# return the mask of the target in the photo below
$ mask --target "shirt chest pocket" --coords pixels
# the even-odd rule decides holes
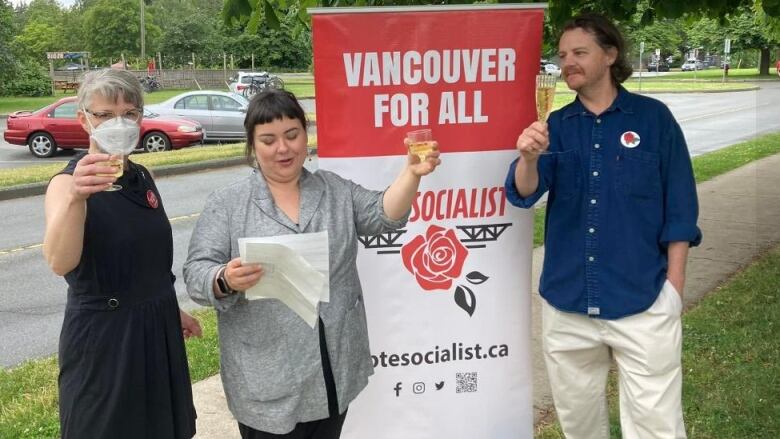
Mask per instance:
[[[660,164],[660,159],[657,153],[627,148],[620,152],[617,157],[616,178],[615,180],[617,192],[639,198],[661,198],[662,192]]]
[[[570,153],[557,155],[555,167],[555,178],[552,186],[556,199],[566,199],[574,197],[579,191],[581,182],[581,173],[580,160],[577,154]]]

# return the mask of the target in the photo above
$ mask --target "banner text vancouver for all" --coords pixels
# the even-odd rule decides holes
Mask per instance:
[[[343,53],[343,60],[347,85],[353,87],[414,86],[421,84],[435,85],[440,83],[453,84],[502,82],[515,80],[516,51],[512,48],[485,48],[477,49],[429,50],[422,53],[418,51],[367,52]],[[431,101],[427,93],[414,92],[410,93],[381,93],[374,95],[374,127],[382,127],[387,119],[394,126],[429,126],[429,109]],[[483,111],[481,90],[471,90],[471,96],[465,91],[442,91],[438,99],[438,125],[454,124],[487,123],[489,118]]]

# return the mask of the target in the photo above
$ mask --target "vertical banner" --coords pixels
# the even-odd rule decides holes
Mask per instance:
[[[316,9],[312,12],[319,165],[374,190],[386,188],[398,176],[406,161],[405,133],[429,127],[442,152],[442,165],[431,175],[423,178],[407,226],[401,231],[360,238],[358,267],[363,287],[375,373],[360,396],[350,405],[343,436],[348,439],[377,438],[531,438],[533,426],[530,345],[530,289],[533,213],[513,208],[505,201],[503,183],[509,164],[517,155],[514,145],[522,129],[535,120],[535,77],[539,70],[544,4],[447,7]]]

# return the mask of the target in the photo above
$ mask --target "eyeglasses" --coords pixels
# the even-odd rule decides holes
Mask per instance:
[[[101,123],[114,118],[120,117],[111,112],[93,111],[88,109],[84,109],[85,112],[91,115]],[[143,111],[139,109],[133,109],[128,111],[120,116],[128,121],[135,123],[139,122],[143,114]]]

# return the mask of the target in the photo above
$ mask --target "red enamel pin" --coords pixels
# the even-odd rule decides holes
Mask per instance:
[[[157,198],[155,194],[152,190],[147,190],[146,196],[149,206],[156,209],[158,207],[159,203]]]

